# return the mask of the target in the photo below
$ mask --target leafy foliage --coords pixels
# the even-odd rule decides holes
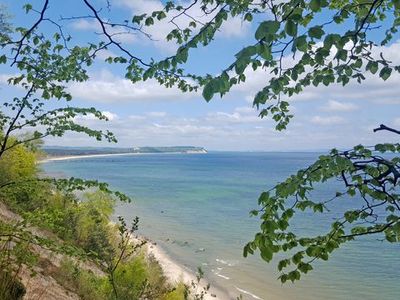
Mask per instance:
[[[44,66],[54,68],[54,74],[63,74],[62,81],[86,80],[86,74],[82,66],[89,66],[99,51],[112,48],[118,56],[106,58],[106,62],[125,65],[126,69],[125,77],[133,82],[155,78],[159,83],[167,87],[178,86],[184,93],[202,89],[204,99],[209,101],[217,94],[224,95],[230,91],[233,86],[241,84],[247,80],[247,74],[261,69],[266,72],[265,86],[255,95],[253,104],[260,109],[260,117],[271,116],[276,122],[276,129],[283,131],[293,116],[290,112],[288,99],[297,95],[309,86],[328,85],[336,83],[344,86],[353,81],[361,82],[366,79],[366,73],[377,76],[386,81],[394,71],[398,72],[400,68],[381,55],[373,54],[376,47],[390,43],[398,30],[400,8],[397,2],[387,0],[357,1],[295,0],[279,2],[269,0],[258,2],[251,1],[213,0],[189,1],[183,5],[176,1],[167,1],[162,10],[134,16],[129,20],[122,22],[104,21],[100,11],[87,0],[82,0],[88,12],[87,18],[94,19],[100,26],[103,40],[97,44],[90,43],[88,47],[69,46],[70,40],[63,32],[57,22],[45,16],[50,1],[46,0],[41,10],[32,9],[32,5],[25,6],[27,13],[36,12],[41,17],[30,29],[19,29],[20,39],[5,39],[2,44],[13,49],[15,54],[11,59],[3,56],[2,61],[18,64],[20,55],[24,55],[33,46],[21,46],[21,41],[33,41],[39,59],[43,51],[53,51],[54,59],[44,61]],[[233,18],[239,18],[256,26],[254,39],[234,56],[230,64],[222,69],[217,75],[190,74],[186,69],[191,53],[195,48],[207,46],[217,38],[216,34],[226,22]],[[175,54],[157,61],[153,60],[146,61],[136,56],[122,43],[116,40],[109,28],[116,28],[117,32],[138,33],[150,38],[145,29],[167,21],[176,27],[167,34],[166,39],[177,44],[178,48]],[[54,35],[55,45],[43,39],[43,35],[34,35],[40,24],[45,21],[50,22],[59,31]],[[50,97],[60,98],[64,97],[69,98],[64,89],[58,85],[46,89],[42,95],[46,99]],[[61,131],[75,129],[99,138],[102,134],[69,124],[62,126]],[[74,62],[74,73],[70,64],[55,66],[63,54],[67,61]],[[26,64],[35,66],[32,60],[22,58],[20,66],[26,68]],[[12,83],[20,83],[25,77],[13,78]],[[202,10],[203,19],[193,12]],[[64,17],[64,21],[75,17]]]
[[[300,279],[302,273],[307,273],[313,269],[312,264],[315,260],[328,260],[331,254],[344,243],[361,236],[382,233],[388,242],[400,242],[400,194],[397,186],[400,175],[399,156],[389,158],[383,153],[400,153],[400,144],[377,144],[371,149],[359,145],[348,151],[332,150],[329,155],[323,155],[313,164],[307,168],[299,171],[269,191],[262,193],[259,199],[259,204],[263,207],[259,210],[253,211],[253,215],[259,215],[262,222],[260,227],[261,231],[257,233],[253,241],[247,244],[244,249],[244,255],[253,254],[255,249],[259,249],[262,258],[269,263],[277,252],[287,252],[292,257],[281,260],[278,265],[278,270],[283,272],[279,278],[283,283],[289,280],[294,281]],[[303,211],[310,211],[314,213],[323,213],[329,210],[329,205],[342,198],[351,200],[357,209],[346,211],[333,222],[329,231],[315,236],[303,236],[296,234],[296,227],[289,225],[295,215]],[[333,195],[330,199],[314,200],[312,192],[318,185],[332,179],[343,181],[344,190]]]
[[[255,95],[253,104],[258,108],[265,106],[260,112],[261,117],[270,116],[277,122],[276,129],[280,130],[285,129],[291,118],[288,99],[299,94],[308,86],[329,85],[335,83],[345,86],[351,81],[361,82],[366,79],[366,71],[386,81],[394,71],[398,72],[400,68],[381,55],[374,55],[374,49],[382,45],[386,45],[392,41],[394,34],[398,32],[400,7],[397,1],[376,0],[372,1],[335,1],[317,0],[263,1],[259,2],[249,1],[222,1],[204,0],[199,3],[194,1],[185,6],[173,1],[165,3],[164,13],[177,27],[167,35],[167,39],[176,41],[180,46],[175,54],[151,65],[147,70],[129,69],[128,77],[134,81],[154,77],[167,86],[176,85],[183,91],[190,91],[202,87],[205,100],[210,101],[215,94],[225,95],[234,86],[245,82],[249,73],[262,69],[266,72],[265,86]],[[231,18],[240,18],[245,22],[251,22],[257,26],[254,37],[254,43],[245,46],[235,56],[232,62],[216,76],[210,74],[203,76],[185,73],[185,65],[189,58],[189,52],[200,46],[207,46],[216,38],[215,33]],[[204,23],[191,13],[195,5],[199,6],[208,20]],[[140,18],[134,18],[135,22],[144,26],[152,26],[153,22],[146,21],[152,16],[144,15]],[[193,20],[183,27],[179,26],[173,21],[184,16],[188,16]],[[164,70],[164,74],[175,74],[160,79],[160,70]],[[343,25],[349,23],[354,25],[349,27]],[[382,38],[376,39],[377,32]]]
[[[23,96],[14,98],[2,103],[4,108],[0,114],[0,128],[2,135],[0,142],[0,159],[6,151],[20,145],[50,136],[61,136],[68,131],[83,133],[100,140],[105,139],[111,142],[116,142],[114,135],[108,131],[104,132],[91,129],[86,126],[79,124],[76,120],[78,116],[92,115],[99,120],[107,120],[106,116],[94,108],[62,107],[51,109],[46,109],[46,100],[55,99],[69,102],[72,98],[65,85],[70,82],[81,82],[88,79],[87,72],[84,67],[90,65],[93,59],[90,52],[94,47],[75,47],[67,50],[60,42],[60,37],[56,35],[50,39],[46,39],[43,35],[37,34],[34,27],[29,30],[18,26],[15,33],[20,35],[20,39],[14,41],[11,36],[0,36],[0,42],[3,54],[0,60],[3,64],[10,62],[12,67],[16,67],[19,74],[8,79],[8,85],[21,87],[25,92]],[[14,133],[21,133],[28,130],[33,130],[32,135],[19,138]],[[9,143],[10,135],[14,135],[13,142]]]

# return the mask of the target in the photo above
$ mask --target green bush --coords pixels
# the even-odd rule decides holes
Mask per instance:
[[[96,276],[93,272],[84,270],[80,268],[73,262],[69,259],[62,261],[62,262],[60,267],[53,276],[60,284],[69,289],[73,291],[84,300],[105,300],[109,299],[106,292],[105,292],[108,288],[109,283],[106,277],[100,277]]]
[[[173,288],[167,284],[161,268],[155,260],[149,259],[142,255],[137,255],[127,262],[119,264],[115,273],[115,286],[117,293],[117,298],[115,295],[114,288],[106,276],[99,277],[92,272],[78,267],[71,259],[62,261],[61,266],[53,276],[62,285],[78,294],[84,300],[124,300],[147,299],[174,300],[181,300],[186,299],[186,287],[182,282]]]
[[[25,288],[22,284],[16,277],[11,275],[7,272],[1,271],[0,274],[0,299],[5,300],[18,300],[22,299],[26,292]]]
[[[163,298],[160,299],[164,300],[180,300],[187,299],[188,295],[187,287],[185,284],[181,283],[179,283],[174,289],[168,292],[167,293]]]

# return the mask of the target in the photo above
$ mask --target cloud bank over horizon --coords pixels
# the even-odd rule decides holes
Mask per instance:
[[[83,124],[92,126],[99,129],[111,129],[119,139],[119,147],[146,146],[183,145],[203,146],[208,149],[221,150],[264,151],[284,151],[326,149],[335,147],[346,148],[362,143],[370,145],[378,142],[396,140],[390,133],[373,133],[372,129],[382,123],[400,128],[400,73],[394,73],[386,82],[368,73],[367,78],[362,84],[351,82],[344,88],[339,84],[306,88],[302,93],[289,99],[291,112],[295,115],[286,131],[280,132],[274,131],[275,123],[268,118],[260,119],[257,110],[252,107],[253,96],[267,83],[270,74],[261,68],[254,72],[250,67],[245,73],[247,78],[246,83],[236,86],[222,99],[216,97],[208,104],[202,99],[201,92],[183,93],[176,87],[168,88],[159,85],[155,79],[133,84],[124,77],[124,69],[117,66],[103,63],[107,57],[117,55],[114,48],[99,52],[94,66],[88,70],[90,78],[87,82],[71,83],[67,87],[74,97],[73,103],[64,105],[93,106],[101,110],[110,119],[106,123],[97,121],[89,116],[77,120]],[[233,59],[233,55],[252,38],[254,30],[250,23],[244,22],[238,18],[233,18],[218,32],[216,41],[210,47],[193,50],[188,68],[202,73],[216,74]],[[164,21],[148,28],[149,33],[154,38],[150,40],[142,34],[128,34],[116,35],[119,41],[125,43],[141,55],[167,56],[175,50],[178,45],[166,41],[165,36],[175,25]],[[158,0],[117,0],[113,8],[121,16],[143,13],[160,9],[163,4]],[[80,39],[86,40],[88,34],[100,30],[95,20],[79,19],[71,21],[68,28]],[[104,146],[104,143],[96,143],[84,136],[67,134],[64,139],[46,138],[47,145]],[[378,57],[382,51],[384,57],[400,66],[400,40],[389,45],[374,48],[374,56]],[[7,85],[7,79],[14,75],[0,73],[0,89],[4,90],[7,98],[15,95],[15,90]],[[205,21],[212,16],[203,16],[199,7],[193,6],[194,13]],[[292,63],[293,57],[284,57],[284,64]],[[189,18],[182,18],[180,25],[184,25],[189,22]]]

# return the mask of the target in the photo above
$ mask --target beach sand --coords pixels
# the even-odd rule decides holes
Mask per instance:
[[[164,155],[169,154],[167,155],[186,154],[204,154],[208,152],[191,152],[187,151],[189,152],[174,152],[152,153],[135,153],[131,152],[127,153],[121,153],[103,154],[99,154],[77,155],[57,156],[51,157],[47,157],[43,159],[42,159],[37,163],[44,163],[52,161],[60,161],[78,159],[91,158],[104,157],[121,156],[142,155],[158,155],[162,154]]]
[[[162,268],[165,275],[172,284],[178,282],[182,282],[189,285],[193,282],[197,282],[196,274],[177,263],[166,254],[162,248],[149,241],[147,244],[147,251],[148,255],[153,255],[156,260],[158,261]],[[207,293],[204,297],[205,300],[215,299],[224,300],[233,299],[227,293],[211,285]],[[206,278],[202,278],[196,290],[192,291],[199,294],[209,283]]]
[[[86,158],[90,158],[116,156],[138,155],[142,154],[140,153],[114,153],[112,154],[98,154],[82,155],[66,156],[48,157],[43,159],[38,162],[40,163],[44,163],[52,161],[60,161],[69,160]]]

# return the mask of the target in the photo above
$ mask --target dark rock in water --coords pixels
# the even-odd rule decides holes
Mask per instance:
[[[162,213],[164,213],[163,209],[161,212]]]
[[[164,240],[167,242],[171,240],[168,238]]]
[[[156,242],[152,242],[152,243],[154,246],[158,244]]]
[[[170,243],[175,244],[176,244],[182,247],[189,246],[189,242],[185,241],[174,240]]]
[[[217,297],[216,294],[211,294],[211,298],[212,297],[216,298]]]

